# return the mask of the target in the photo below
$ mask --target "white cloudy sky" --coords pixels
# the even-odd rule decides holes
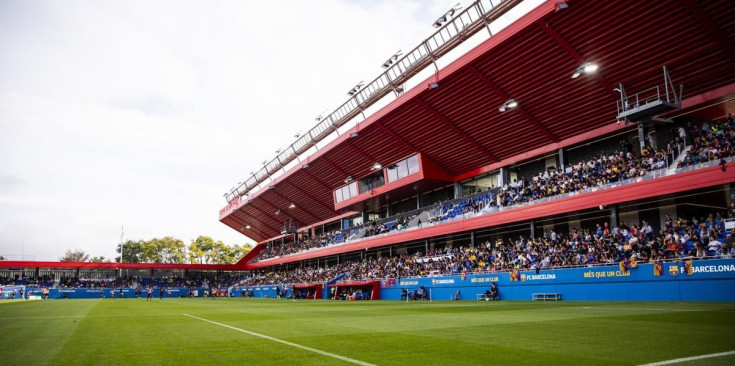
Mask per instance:
[[[203,233],[231,244],[249,241],[217,220],[218,212],[226,203],[221,195],[280,147],[292,142],[295,131],[307,131],[314,123],[313,117],[346,101],[346,92],[360,80],[371,80],[381,72],[380,64],[398,49],[409,50],[434,31],[430,24],[457,1],[386,0],[250,1],[66,1],[0,0],[0,255],[13,259],[55,260],[68,248],[79,248],[92,255],[112,256],[123,225],[126,239],[143,239],[171,235],[187,241]]]

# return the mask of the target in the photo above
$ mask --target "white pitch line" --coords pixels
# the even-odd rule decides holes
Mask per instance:
[[[709,358],[726,356],[731,355],[735,355],[735,351],[730,351],[726,352],[716,353],[689,357],[670,360],[650,363],[638,366],[660,366],[696,360]]]
[[[672,309],[658,308],[640,308],[608,307],[597,307],[594,306],[590,307],[583,307],[584,309],[611,310],[636,311],[653,311],[676,312],[691,312],[714,311],[719,311],[717,310],[711,310],[689,309],[676,309],[670,308]],[[580,308],[578,307],[566,307],[569,308]]]
[[[376,365],[342,356],[328,352],[297,344],[258,333],[246,330],[210,320],[187,314],[182,314],[182,315],[220,326],[237,331],[276,342],[304,350],[312,352],[329,357],[345,361],[351,363],[364,366],[376,366]]]

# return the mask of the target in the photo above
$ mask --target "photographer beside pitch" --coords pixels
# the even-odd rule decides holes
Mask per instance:
[[[490,289],[488,289],[485,293],[485,300],[488,301],[491,299],[494,301],[497,301],[499,297],[499,293],[497,283],[493,282]]]

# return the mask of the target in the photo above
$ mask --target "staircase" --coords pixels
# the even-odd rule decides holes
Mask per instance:
[[[681,161],[685,158],[692,147],[693,146],[689,145],[684,150],[683,149],[679,155],[669,167],[666,172],[667,174],[670,173],[674,172]]]
[[[422,211],[422,212],[409,221],[407,226],[410,227],[414,227],[418,226],[419,219],[422,223],[427,223],[429,220],[429,212],[427,211]]]

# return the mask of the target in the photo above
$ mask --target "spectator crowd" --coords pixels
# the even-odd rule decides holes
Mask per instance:
[[[347,262],[325,267],[309,267],[278,271],[267,271],[256,273],[241,284],[246,286],[293,283],[305,283],[328,282],[342,274],[347,274],[343,280],[365,280],[450,275],[465,273],[491,273],[516,270],[538,270],[597,265],[614,265],[623,261],[645,263],[663,260],[690,259],[710,257],[732,258],[735,254],[735,243],[732,232],[725,231],[724,218],[735,218],[735,205],[727,211],[725,216],[719,213],[692,219],[666,217],[662,229],[657,233],[647,221],[634,225],[623,224],[612,229],[606,224],[599,224],[594,228],[576,229],[566,235],[549,230],[540,238],[517,237],[513,240],[501,238],[474,246],[448,246],[428,253],[374,258]]]
[[[670,167],[682,151],[688,152],[678,164],[677,168],[723,159],[734,155],[735,131],[735,121],[730,113],[724,121],[709,121],[696,125],[691,123],[673,130],[669,142],[659,149],[654,149],[649,140],[638,155],[629,142],[622,142],[619,149],[611,153],[602,152],[596,156],[576,162],[564,170],[543,170],[529,179],[521,178],[498,188],[476,194],[471,197],[446,203],[441,202],[428,209],[430,224],[453,219],[458,216],[471,215],[486,209],[506,207],[637,178],[645,176],[650,172]],[[332,232],[283,245],[273,244],[259,254],[259,260],[288,255],[343,242],[358,234],[361,238],[403,230],[416,215],[405,217],[399,214],[395,219],[369,222],[361,227]],[[692,145],[686,150],[687,144]]]

